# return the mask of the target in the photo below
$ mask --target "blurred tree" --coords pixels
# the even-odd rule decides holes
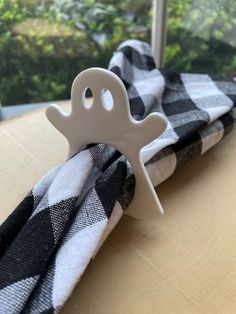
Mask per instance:
[[[166,66],[174,69],[178,71],[194,72],[221,73],[231,74],[236,76],[236,44],[236,4],[235,0],[170,0],[168,8],[168,34],[167,45],[165,53],[166,59]]]
[[[107,67],[112,53],[123,40],[134,37],[144,40],[149,40],[150,19],[151,1],[140,0],[137,4],[130,0],[118,4],[114,1],[74,0],[0,0],[0,57],[1,61],[0,74],[0,98],[3,105],[42,101],[54,99],[70,98],[70,87],[75,75],[87,67],[96,66]]]

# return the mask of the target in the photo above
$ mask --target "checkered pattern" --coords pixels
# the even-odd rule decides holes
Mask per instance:
[[[124,156],[114,149],[102,144],[88,146],[69,160],[55,168],[42,179],[0,227],[0,313],[57,313],[61,308],[80,278],[91,259],[96,253],[105,239],[120,219],[132,199],[135,186],[135,181],[131,166]],[[168,118],[168,127],[162,136],[145,147],[142,152],[142,156],[153,184],[157,185],[166,179],[187,162],[204,153],[232,130],[235,113],[234,105],[236,101],[236,84],[233,79],[223,77],[195,74],[181,74],[164,69],[157,70],[147,43],[131,40],[123,43],[114,54],[110,62],[109,69],[118,75],[125,84],[129,97],[131,113],[138,121],[152,112],[161,112]],[[109,95],[105,92],[104,98],[109,102]]]

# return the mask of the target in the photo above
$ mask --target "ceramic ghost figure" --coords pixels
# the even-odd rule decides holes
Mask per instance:
[[[90,68],[80,73],[75,79],[72,85],[71,96],[71,111],[68,115],[62,112],[57,105],[52,105],[48,107],[46,113],[49,120],[67,139],[69,143],[69,158],[79,151],[82,147],[92,143],[102,143],[110,145],[118,150],[127,157],[133,169],[135,177],[135,192],[134,197],[127,211],[128,214],[137,218],[141,218],[149,215],[155,213],[158,209],[163,212],[160,202],[151,182],[141,158],[140,152],[143,147],[159,137],[163,132],[167,125],[166,117],[159,113],[150,113],[144,120],[138,121],[131,116],[127,92],[123,83],[117,75],[110,71],[100,68]],[[87,88],[91,89],[93,96],[92,104],[88,106],[85,101],[85,92]],[[108,106],[105,102],[104,89],[109,90],[113,99],[113,104]]]

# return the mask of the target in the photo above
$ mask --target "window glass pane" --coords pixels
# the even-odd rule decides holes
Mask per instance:
[[[168,21],[167,44],[165,52],[165,65],[168,67],[178,71],[194,72],[223,73],[232,76],[236,76],[236,0],[169,0],[168,5]]]
[[[3,105],[10,105],[70,98],[70,88],[73,78],[83,69],[94,66],[107,67],[113,52],[122,41],[131,38],[135,38],[150,41],[151,15],[152,0],[138,0],[116,1],[98,0],[43,0],[0,0],[0,100]]]

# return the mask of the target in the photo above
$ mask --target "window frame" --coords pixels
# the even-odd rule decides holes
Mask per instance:
[[[168,0],[153,0],[153,7],[152,26],[152,30],[151,43],[152,51],[157,67],[163,67],[164,63],[164,54],[166,42],[167,26],[167,20],[168,16],[167,12],[168,4]]]

